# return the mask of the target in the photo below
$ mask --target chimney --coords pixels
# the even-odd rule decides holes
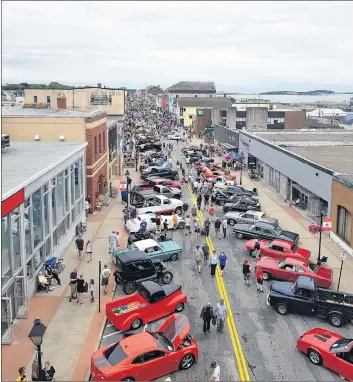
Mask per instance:
[[[57,108],[60,109],[67,109],[67,100],[65,96],[58,96],[57,99]]]

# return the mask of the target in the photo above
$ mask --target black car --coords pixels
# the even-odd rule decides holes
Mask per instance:
[[[252,210],[253,211],[260,211],[261,207],[259,202],[256,200],[246,197],[244,197],[239,200],[235,201],[227,202],[224,204],[223,209],[225,212],[232,211],[241,211],[239,212]]]
[[[167,168],[153,167],[152,170],[147,171],[147,170],[142,173],[140,177],[141,177],[141,179],[147,181],[145,180],[156,178],[164,178],[176,180],[179,179],[179,175],[177,171],[171,168]]]
[[[132,294],[137,288],[139,283],[146,280],[155,280],[160,281],[165,284],[169,284],[173,278],[173,273],[169,270],[168,270],[163,262],[159,260],[151,260],[145,252],[137,251],[131,251],[113,256],[116,266],[116,270],[114,273],[115,280],[117,284],[122,284],[125,294]]]
[[[222,206],[223,205],[228,202],[229,202],[230,195],[227,195],[225,192],[218,190],[217,191],[212,193],[211,200],[212,202]]]
[[[154,150],[158,152],[162,151],[162,145],[157,143],[146,143],[138,146],[138,150],[139,152],[143,152],[151,150]]]
[[[254,195],[253,191],[249,190],[246,190],[244,187],[240,186],[228,186],[225,191],[228,195],[234,195],[242,197],[242,196],[246,196],[250,197],[254,196]]]

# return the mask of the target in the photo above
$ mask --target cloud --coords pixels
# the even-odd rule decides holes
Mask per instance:
[[[264,91],[278,87],[298,90],[335,86],[335,91],[353,89],[353,49],[351,23],[353,2],[221,2],[155,2],[151,1],[129,2],[69,2],[2,2],[3,47],[3,82],[41,82],[60,81],[67,84],[95,84],[98,80],[109,86],[140,87],[156,83],[166,87],[180,80],[214,80],[219,90],[223,87],[237,91]]]

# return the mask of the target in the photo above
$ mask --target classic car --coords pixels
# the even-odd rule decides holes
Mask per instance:
[[[159,167],[150,167],[141,173],[140,177],[142,181],[146,181],[147,179],[156,178],[165,178],[169,179],[178,180],[179,176],[178,171],[170,167],[163,167],[165,168]]]
[[[279,239],[289,241],[296,243],[299,241],[299,234],[290,231],[284,230],[279,226],[274,226],[264,221],[260,221],[252,225],[250,224],[235,224],[233,227],[233,234],[235,234],[238,239],[249,238],[259,238],[271,240]]]
[[[179,140],[183,139],[183,138],[182,134],[178,133],[176,133],[168,135],[168,138],[166,139],[171,140]]]
[[[152,186],[159,185],[163,185],[172,188],[177,188],[181,189],[181,183],[177,181],[165,178],[152,178],[154,179],[147,178],[147,180],[142,183],[145,184]]]
[[[260,239],[256,241],[260,244],[260,250],[261,256],[271,257],[279,259],[289,257],[300,260],[308,260],[311,254],[309,250],[303,248],[299,248],[297,245],[292,242],[283,240],[274,240],[272,241]],[[253,256],[252,254],[256,240],[248,240],[245,245],[245,249],[248,250],[250,255]]]
[[[248,190],[241,186],[230,186],[226,188],[225,192],[229,195],[235,195],[241,197],[243,196],[252,197],[254,196],[254,192],[250,190]]]
[[[172,281],[173,277],[172,271],[168,269],[162,261],[155,259],[151,259],[145,252],[137,251],[131,251],[120,254],[115,254],[114,259],[116,267],[116,272],[114,272],[115,282],[122,285],[125,294],[132,294],[137,288],[139,283],[143,281],[150,280],[160,281],[164,284],[168,284]]]
[[[235,201],[229,201],[225,202],[223,206],[223,210],[224,212],[233,211],[246,211],[251,210],[256,211],[260,211],[261,207],[259,201],[248,197],[242,197],[232,196],[229,200],[235,199]]]
[[[145,175],[157,173],[160,173],[168,171],[171,169],[172,169],[172,164],[168,162],[163,162],[163,164],[159,166],[157,164],[153,164],[146,168],[141,171],[141,174]]]
[[[134,206],[135,205],[133,201],[134,199],[134,195],[137,194],[140,196],[149,195],[163,195],[169,198],[175,198],[180,199],[182,194],[181,190],[177,188],[171,188],[161,185],[151,186],[143,185],[142,190],[138,188],[140,187],[139,186],[135,186],[130,192],[131,202]],[[141,199],[140,197],[137,199]]]
[[[140,173],[141,172],[145,170],[149,167],[154,166],[160,167],[165,163],[165,158],[153,158],[155,159],[154,161],[152,160],[146,161],[140,164],[139,169]]]
[[[256,263],[256,267],[261,266],[264,280],[268,280],[272,278],[292,282],[296,281],[299,276],[308,276],[314,278],[318,286],[324,288],[330,288],[332,283],[333,273],[332,269],[314,264],[310,264],[305,260],[300,260],[292,258],[286,258],[278,260],[279,259],[268,257],[261,257]]]
[[[91,362],[91,374],[93,381],[151,381],[180,369],[183,370],[189,369],[198,359],[198,345],[195,339],[190,333],[190,324],[186,316],[175,313],[167,319],[157,331],[153,332],[146,330],[142,332],[134,334],[125,334],[121,340],[112,345],[106,346],[98,350],[92,355]]]
[[[139,215],[145,213],[153,213],[161,215],[166,215],[171,214],[174,212],[179,215],[183,214],[182,213],[182,208],[183,202],[178,199],[170,199],[162,195],[158,195],[153,198],[149,203],[148,207],[137,208],[137,214]]]
[[[158,242],[152,239],[147,239],[145,240],[137,241],[130,245],[126,248],[115,251],[112,254],[112,262],[116,264],[115,258],[117,254],[122,254],[126,252],[133,251],[140,251],[144,252],[152,259],[158,259],[162,261],[166,261],[170,260],[174,261],[177,260],[182,253],[182,247],[174,241]]]
[[[306,332],[298,339],[296,347],[303,353],[308,356],[309,360],[314,364],[320,366],[322,365],[332,371],[349,381],[353,381],[353,339],[346,338],[339,334],[322,328],[315,328]]]
[[[162,151],[162,145],[158,143],[154,143],[148,142],[150,143],[144,143],[138,144],[138,149],[141,153],[142,152],[150,150],[154,150],[158,152]]]
[[[258,221],[265,221],[269,222],[273,221],[274,225],[278,225],[278,220],[276,219],[267,218],[264,212],[249,210],[245,212],[227,212],[224,216],[227,220],[228,224],[232,226],[239,223],[253,224],[257,222]]]
[[[122,331],[131,329],[136,331],[140,326],[159,319],[175,312],[181,312],[184,308],[187,298],[182,292],[181,285],[176,284],[172,284],[161,286],[153,281],[143,281],[138,286],[138,291],[125,297],[121,297],[106,303],[106,317],[114,326],[117,330]]]
[[[147,231],[154,231],[157,229],[156,222],[156,215],[152,213],[147,214],[142,214],[138,215],[135,219],[131,219],[126,222],[125,227],[128,232],[138,232],[140,229],[140,225],[143,220],[145,220],[147,224]],[[161,224],[167,220],[169,230],[173,228],[172,219],[172,215],[160,215]],[[178,228],[183,229],[185,226],[185,222],[184,218],[178,215]]]

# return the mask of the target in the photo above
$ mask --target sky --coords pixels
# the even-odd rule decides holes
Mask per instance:
[[[214,81],[218,91],[253,92],[280,90],[297,90],[330,89],[344,92],[353,90],[353,34],[352,24],[353,2],[327,1],[298,2],[275,1],[243,2],[187,2],[175,1],[107,2],[2,1],[2,83],[48,83],[52,81],[70,85],[95,85],[100,82],[108,87],[142,88],[149,85],[160,85],[163,89],[180,81]]]

